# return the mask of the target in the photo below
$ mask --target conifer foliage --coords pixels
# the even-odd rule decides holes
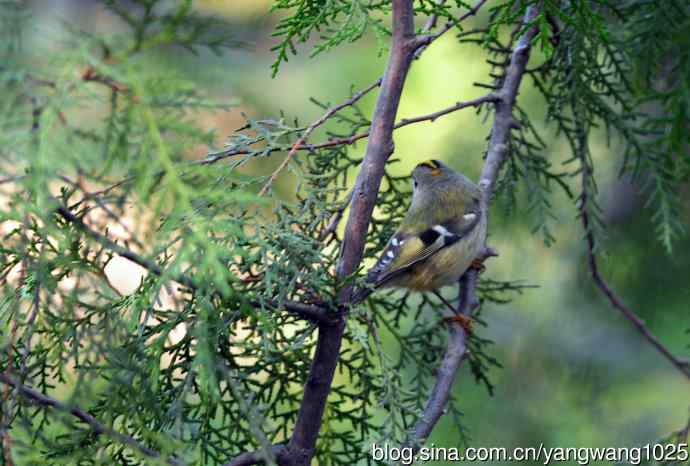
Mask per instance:
[[[224,111],[228,103],[212,101],[193,83],[146,67],[159,48],[173,47],[192,54],[207,50],[217,53],[239,45],[223,21],[198,15],[189,0],[104,0],[100,2],[126,26],[115,35],[92,35],[65,24],[66,46],[58,57],[38,63],[25,61],[22,42],[35,26],[23,2],[0,2],[0,97],[0,427],[4,465],[53,464],[309,464],[348,465],[372,462],[367,448],[372,442],[420,446],[443,412],[465,429],[450,390],[459,363],[468,363],[478,382],[493,390],[486,369],[500,363],[491,354],[491,342],[459,329],[439,330],[438,322],[445,305],[434,296],[381,291],[362,303],[350,303],[351,289],[361,285],[366,263],[380,252],[410,203],[410,180],[388,171],[396,161],[390,136],[396,128],[471,107],[493,123],[480,184],[488,204],[494,193],[502,202],[519,203],[518,189],[526,189],[528,202],[515,208],[531,214],[535,230],[549,243],[555,240],[550,229],[552,190],[561,189],[578,204],[595,266],[597,241],[603,230],[588,139],[596,128],[605,127],[614,143],[623,143],[622,169],[649,184],[649,211],[660,240],[670,252],[684,227],[679,220],[679,187],[690,175],[688,151],[690,90],[690,7],[682,0],[503,0],[468,4],[461,0],[275,0],[273,9],[280,13],[272,72],[280,80],[280,65],[309,46],[313,56],[374,33],[382,53],[390,54],[386,75],[338,105],[313,101],[326,113],[310,125],[283,114],[247,121],[220,150],[210,149],[215,136],[194,122],[199,111]],[[484,97],[408,121],[394,118],[408,68],[443,33],[487,49],[492,70]],[[474,275],[463,278],[459,308],[480,322],[484,303],[505,303],[528,286],[518,282],[500,282]],[[571,160],[551,159],[529,109],[516,100],[522,81],[539,88],[548,108],[547,121],[570,145]],[[125,260],[143,273],[137,287],[124,295],[108,278]],[[270,176],[249,176],[239,168],[262,156],[282,161]],[[275,179],[286,172],[294,179],[294,200],[284,201],[272,190]],[[364,114],[357,104],[362,95],[380,92],[375,114]],[[207,156],[190,162],[188,154],[209,147]],[[469,29],[466,20],[479,14],[483,26]],[[394,350],[382,348],[383,331],[393,339]],[[688,377],[688,364],[667,354]],[[316,128],[325,128],[326,136],[311,136]]]

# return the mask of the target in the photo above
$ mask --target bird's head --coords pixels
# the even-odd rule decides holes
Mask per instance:
[[[431,159],[420,163],[413,169],[412,173],[413,185],[415,189],[426,187],[446,182],[455,177],[457,173],[445,164],[435,159]]]
[[[480,192],[477,186],[469,179],[461,173],[454,170],[439,160],[432,159],[418,164],[412,171],[413,186],[412,203],[414,208],[427,209],[438,204],[438,200],[442,198],[466,202],[471,198],[480,199]]]

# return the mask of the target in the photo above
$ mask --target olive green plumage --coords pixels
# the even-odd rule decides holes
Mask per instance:
[[[373,288],[388,287],[401,287],[419,291],[430,291],[457,282],[483,248],[486,235],[486,215],[481,209],[481,190],[465,176],[436,160],[429,160],[416,166],[412,172],[414,186],[410,208],[376,264],[368,274],[367,281]],[[372,291],[363,289],[354,300],[359,301]]]

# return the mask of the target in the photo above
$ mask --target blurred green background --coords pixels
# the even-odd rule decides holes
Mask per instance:
[[[504,366],[490,374],[497,388],[493,397],[474,383],[467,367],[462,369],[454,391],[462,406],[471,446],[560,446],[564,447],[627,446],[646,444],[686,425],[690,403],[690,384],[594,289],[587,271],[583,235],[573,201],[555,190],[553,232],[557,243],[547,248],[539,234],[531,234],[533,221],[523,201],[518,211],[508,212],[497,203],[490,218],[490,242],[501,254],[487,264],[486,277],[507,280],[523,280],[540,288],[527,290],[506,306],[486,306],[483,314],[488,326],[476,329],[480,336],[496,341],[492,351]],[[351,87],[362,89],[381,75],[386,57],[373,35],[310,59],[308,42],[272,79],[270,65],[273,60],[271,33],[278,18],[270,12],[270,0],[195,1],[195,9],[222,17],[245,45],[219,57],[202,51],[198,57],[177,49],[161,50],[157,56],[146,56],[150,66],[191,79],[210,95],[238,103],[230,112],[199,114],[200,125],[216,129],[218,145],[243,123],[242,113],[252,118],[273,117],[282,112],[305,123],[316,119],[323,111],[308,101],[310,97],[333,104],[349,97]],[[677,242],[672,256],[665,252],[654,236],[649,211],[642,208],[646,197],[640,186],[617,178],[620,155],[615,144],[608,148],[603,136],[592,140],[602,205],[608,228],[601,260],[605,277],[659,338],[677,355],[688,355],[690,316],[690,240],[686,237]],[[489,68],[483,51],[470,45],[460,45],[450,32],[433,44],[413,66],[402,97],[399,119],[437,111],[454,103],[484,94],[473,82],[486,81]],[[489,125],[468,108],[430,123],[411,125],[395,132],[397,173],[408,173],[417,162],[438,157],[476,180],[480,171]],[[121,25],[95,2],[83,0],[32,1],[36,21],[23,46],[28,59],[43,63],[62,44],[63,24],[93,32],[117,32]],[[449,419],[441,419],[430,441],[437,445],[459,446],[460,435]],[[569,157],[566,146],[542,126],[549,142],[548,156],[557,172],[573,168],[559,165]],[[542,115],[545,107],[526,79],[518,102],[533,115]],[[266,174],[281,160],[280,156],[256,162],[248,169]],[[361,109],[370,116],[376,96],[374,92],[362,100]],[[288,198],[292,193],[291,179],[281,179],[280,191]],[[349,149],[354,154],[364,153],[365,139]],[[690,224],[690,209],[685,207],[683,223]],[[201,157],[208,148],[201,148],[189,157]],[[324,137],[316,132],[311,141]],[[687,185],[683,197],[690,200]],[[486,20],[481,14],[475,23]]]

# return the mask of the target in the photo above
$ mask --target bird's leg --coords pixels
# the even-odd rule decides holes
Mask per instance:
[[[447,301],[437,290],[433,290],[432,293],[440,300],[454,313],[455,313],[455,310],[452,304]]]
[[[463,314],[458,314],[452,304],[447,301],[437,290],[433,290],[434,295],[440,299],[453,313],[453,316],[446,317],[442,320],[446,323],[459,323],[468,334],[472,333],[472,326],[473,320],[469,317]]]

